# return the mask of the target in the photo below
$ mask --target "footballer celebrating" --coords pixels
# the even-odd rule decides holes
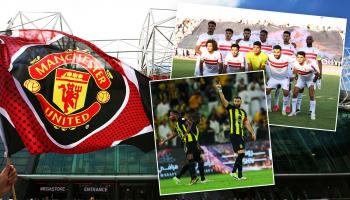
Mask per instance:
[[[175,129],[172,134],[172,135],[165,139],[160,141],[159,146],[163,145],[164,143],[178,136],[181,140],[184,145],[184,149],[186,154],[187,164],[184,165],[179,173],[173,178],[177,184],[180,183],[180,179],[183,174],[188,170],[190,174],[191,178],[190,185],[192,185],[198,182],[198,178],[197,178],[195,169],[196,161],[198,164],[198,169],[200,173],[202,183],[206,182],[204,174],[204,161],[202,157],[202,150],[199,145],[198,141],[199,131],[197,125],[193,122],[183,117],[181,117],[179,113],[175,111],[171,111],[169,114],[169,119],[175,123]]]
[[[255,142],[256,137],[253,129],[249,121],[247,116],[246,111],[240,108],[241,102],[241,97],[234,97],[232,105],[226,100],[222,91],[221,84],[217,83],[216,87],[220,97],[221,102],[229,114],[230,134],[230,138],[231,142],[234,152],[238,154],[234,164],[233,169],[230,175],[237,180],[244,180],[247,178],[242,175],[243,163],[243,159],[245,154],[244,126],[251,135],[252,138]]]

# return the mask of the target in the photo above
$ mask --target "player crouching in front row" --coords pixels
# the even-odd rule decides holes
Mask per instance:
[[[297,62],[294,63],[293,70],[294,75],[295,73],[295,78],[297,82],[295,85],[293,93],[292,104],[292,112],[288,115],[291,116],[295,116],[296,114],[297,104],[299,91],[305,87],[306,85],[309,89],[310,102],[311,120],[315,120],[316,118],[315,108],[316,106],[315,93],[315,82],[317,81],[319,74],[318,68],[306,62],[305,53],[306,52],[300,51],[297,54]]]
[[[206,75],[214,75],[221,74],[223,69],[222,56],[218,48],[217,42],[214,40],[208,40],[206,43],[206,45],[207,51],[203,52],[200,59],[200,74],[201,76]]]

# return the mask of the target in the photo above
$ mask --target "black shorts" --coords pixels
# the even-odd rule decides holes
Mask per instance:
[[[186,156],[190,154],[194,155],[193,156],[193,159],[198,162],[202,160],[201,155],[203,152],[203,151],[198,144],[194,143],[187,143],[186,146]]]
[[[245,142],[242,136],[234,134],[230,134],[230,140],[233,147],[233,149],[235,153],[238,153],[239,150],[244,150],[245,148]]]

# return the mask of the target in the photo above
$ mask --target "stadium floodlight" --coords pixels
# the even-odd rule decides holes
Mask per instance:
[[[340,109],[350,111],[350,98],[349,94],[350,88],[350,48],[346,47],[345,46],[344,53],[342,73],[341,86],[341,90],[339,106]]]
[[[174,31],[176,10],[166,9],[151,8],[147,14],[144,21],[139,38],[100,39],[90,40],[90,41],[107,53],[122,60],[128,64],[139,70],[144,74],[152,78],[167,78],[170,76],[172,63],[172,59],[174,52],[173,44],[174,36]],[[25,12],[21,11],[9,20],[7,30],[32,29],[45,29],[62,31],[70,34],[74,33],[63,16],[60,12]]]
[[[145,20],[141,31],[139,43],[139,48],[143,51],[138,54],[138,64],[140,67],[142,72],[148,76],[155,79],[164,78],[168,78],[171,72],[172,60],[174,53],[174,48],[173,46],[175,37],[174,33],[174,29],[176,17],[176,10],[170,9],[161,9],[151,8],[148,13]]]
[[[63,16],[60,12],[29,12],[19,11],[15,16],[8,21],[8,23],[7,30],[11,30],[28,29],[38,29],[42,30],[45,29],[61,31],[71,34],[73,34],[72,30]]]

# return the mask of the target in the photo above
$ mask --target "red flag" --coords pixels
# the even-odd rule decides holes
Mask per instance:
[[[136,71],[115,58],[109,56],[94,45],[80,38],[61,32],[49,30],[21,30],[16,32],[11,36],[0,35],[1,43],[0,56],[0,113],[5,124],[4,138],[9,139],[14,131],[19,135],[25,146],[31,154],[37,154],[49,152],[65,153],[70,154],[90,152],[116,145],[130,137],[135,142],[135,135],[147,135],[148,141],[143,140],[139,146],[154,146],[152,130],[150,122],[150,108],[148,84],[148,80]],[[19,149],[12,146],[8,146],[10,154],[12,149]],[[5,143],[15,145],[12,140]]]

